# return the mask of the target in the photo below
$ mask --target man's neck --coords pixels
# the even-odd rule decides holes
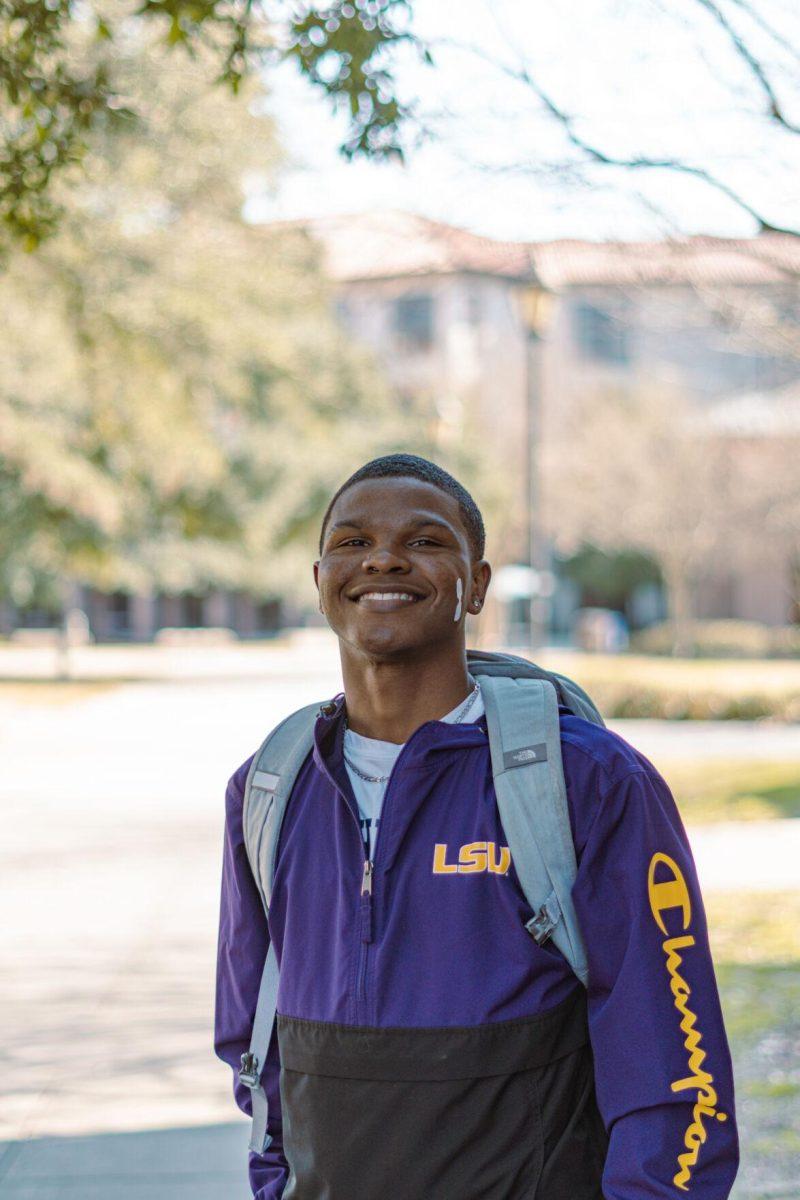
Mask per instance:
[[[373,662],[353,657],[343,647],[342,662],[348,724],[350,729],[363,736],[399,744],[404,743],[419,726],[428,721],[441,719],[469,695],[470,687],[464,649],[454,652],[450,647],[446,656],[430,654],[420,661],[406,662]]]

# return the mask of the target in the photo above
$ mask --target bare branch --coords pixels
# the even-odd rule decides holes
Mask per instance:
[[[800,126],[790,121],[785,115],[772,85],[762,64],[755,56],[714,0],[695,0],[717,23],[724,31],[739,57],[743,60],[760,87],[767,101],[769,118],[788,131],[794,134],[800,133]]]
[[[765,33],[779,46],[792,57],[800,62],[800,53],[796,47],[771,26],[761,14],[746,0],[729,0],[729,2],[747,15],[749,19]]]
[[[622,156],[609,153],[582,135],[576,127],[575,118],[562,108],[538,82],[524,64],[516,67],[499,61],[478,47],[449,39],[440,39],[438,44],[468,52],[488,63],[532,92],[548,114],[561,126],[570,144],[594,164],[636,172],[664,170],[696,179],[723,195],[755,221],[761,233],[779,233],[800,238],[800,228],[778,226],[769,221],[733,188],[707,169],[672,157],[659,158],[640,155]]]

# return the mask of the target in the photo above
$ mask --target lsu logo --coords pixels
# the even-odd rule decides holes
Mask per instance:
[[[498,847],[493,841],[468,843],[460,847],[457,862],[447,862],[448,844],[436,844],[434,848],[433,867],[433,875],[492,873],[499,875],[506,875],[511,865],[511,857],[509,847]]]
[[[712,1074],[703,1067],[707,1055],[701,1047],[702,1036],[697,1026],[697,1017],[690,1005],[691,988],[680,972],[683,960],[680,951],[686,951],[695,945],[695,939],[690,930],[692,916],[690,895],[685,879],[676,862],[667,854],[657,853],[651,858],[648,874],[648,895],[653,918],[665,939],[662,943],[674,1006],[681,1018],[680,1029],[683,1034],[689,1075],[670,1084],[673,1092],[694,1091],[696,1096],[691,1122],[684,1135],[685,1152],[677,1155],[679,1169],[673,1178],[674,1187],[688,1192],[693,1168],[697,1162],[701,1146],[706,1142],[708,1134],[705,1122],[713,1118],[723,1123],[728,1115],[717,1110],[718,1099]],[[665,917],[670,912],[679,914],[680,934],[670,937]]]

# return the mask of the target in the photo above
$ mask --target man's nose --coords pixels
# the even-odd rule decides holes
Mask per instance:
[[[408,570],[408,562],[404,557],[388,547],[376,547],[367,550],[362,563],[362,568],[366,571],[385,573],[400,572]]]

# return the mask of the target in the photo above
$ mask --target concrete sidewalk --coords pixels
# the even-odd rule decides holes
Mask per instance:
[[[284,673],[295,677],[339,668],[338,641],[328,628],[288,629],[273,639],[260,641],[192,642],[191,638],[174,644],[152,643],[125,643],[77,645],[69,649],[69,669],[72,679],[83,681],[159,681],[273,678]],[[62,664],[54,645],[29,645],[0,641],[0,681],[52,681]]]
[[[36,1139],[0,1145],[0,1195],[6,1200],[247,1200],[251,1195],[244,1168],[248,1133],[246,1122],[199,1127],[81,1137]]]

